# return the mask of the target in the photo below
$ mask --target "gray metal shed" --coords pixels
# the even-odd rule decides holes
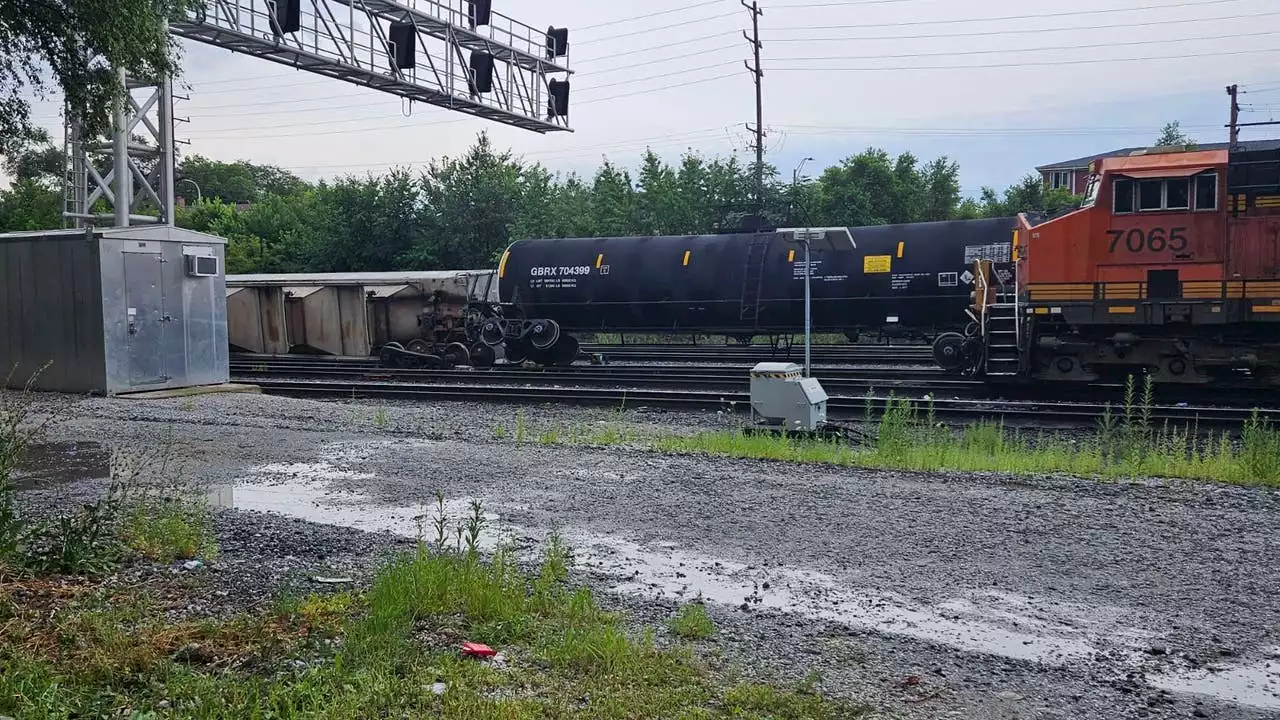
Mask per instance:
[[[94,228],[0,234],[0,380],[9,377],[8,385],[20,388],[43,366],[32,387],[44,390],[111,394],[224,383],[229,379],[224,262],[225,240],[215,236],[163,225],[113,228]]]

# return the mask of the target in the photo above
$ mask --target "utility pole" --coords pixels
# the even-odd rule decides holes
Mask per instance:
[[[1239,113],[1240,109],[1238,101],[1238,87],[1235,83],[1226,88],[1227,93],[1230,97],[1231,101],[1229,131],[1229,149],[1235,149],[1238,143],[1239,127]]]
[[[762,85],[763,71],[761,64],[760,52],[762,47],[759,36],[759,18],[763,13],[756,0],[749,5],[745,0],[739,0],[752,16],[752,35],[748,36],[744,30],[743,36],[752,46],[754,61],[754,66],[748,61],[744,61],[747,69],[754,76],[756,99],[756,124],[754,130],[749,123],[746,125],[747,131],[755,133],[756,167],[756,211],[758,215],[763,215],[763,159],[765,131],[763,124]]]

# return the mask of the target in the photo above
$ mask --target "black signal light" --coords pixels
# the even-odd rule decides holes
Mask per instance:
[[[548,84],[549,91],[548,110],[548,117],[567,117],[568,113],[569,94],[570,84],[568,80],[563,80],[551,79]]]
[[[272,8],[270,19],[273,32],[277,35],[282,35],[300,30],[301,0],[270,0],[269,4]]]
[[[416,29],[413,23],[404,23],[394,22],[390,24],[389,41],[393,55],[395,66],[401,69],[413,69],[416,65]]]
[[[549,60],[567,55],[568,47],[568,28],[561,28],[549,27],[546,36],[546,58]]]
[[[494,58],[491,54],[481,51],[473,51],[470,56],[469,64],[471,71],[470,87],[474,93],[489,93],[493,87]]]

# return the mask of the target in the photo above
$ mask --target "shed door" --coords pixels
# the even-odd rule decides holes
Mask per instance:
[[[161,255],[157,253],[124,253],[124,281],[128,331],[126,344],[129,384],[133,386],[161,383],[166,380],[163,357],[165,324]]]

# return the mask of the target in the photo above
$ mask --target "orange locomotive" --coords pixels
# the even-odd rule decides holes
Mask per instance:
[[[970,328],[965,335],[939,336],[934,353],[944,367],[974,375],[1082,382],[1148,373],[1158,382],[1280,385],[1280,141],[1242,143],[1229,150],[1200,151],[1157,148],[1122,157],[1106,158],[1094,165],[1082,208],[1036,224],[1022,215],[1014,239],[1014,276],[997,277],[988,264],[977,263]]]

